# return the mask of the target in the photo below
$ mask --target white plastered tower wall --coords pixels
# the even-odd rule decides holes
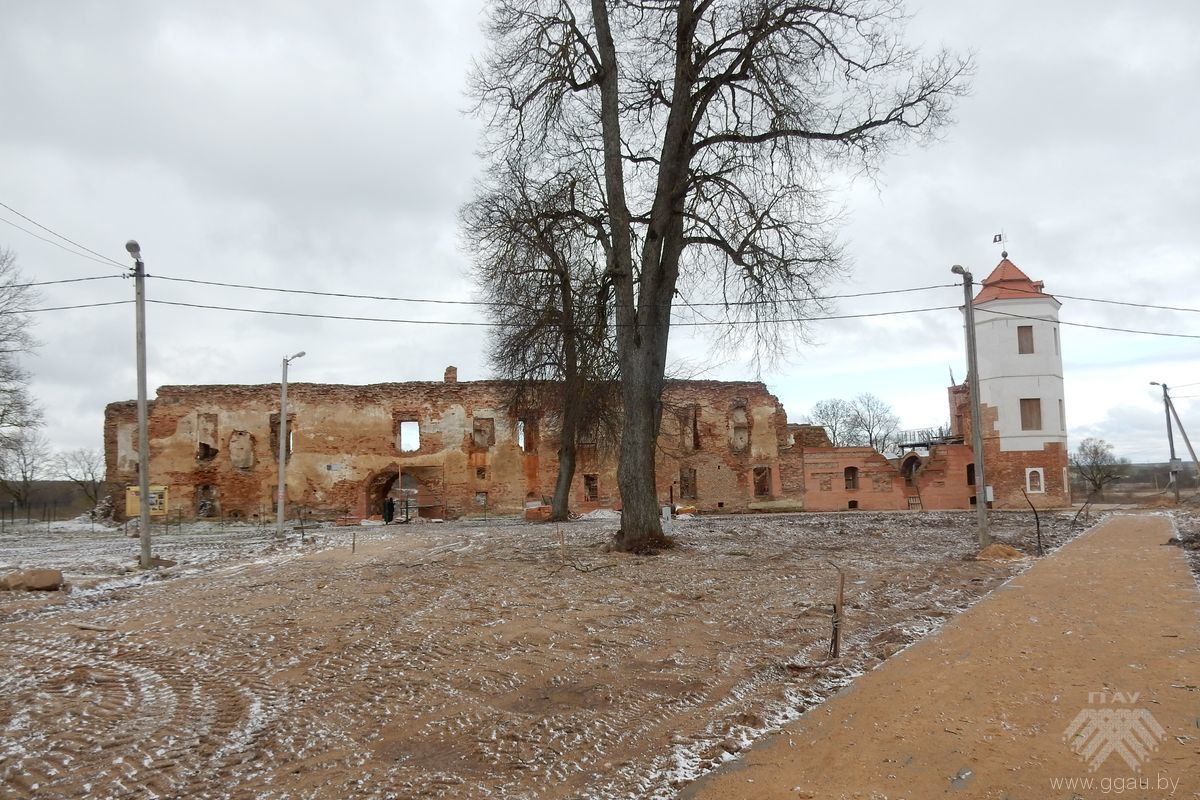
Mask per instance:
[[[1067,458],[1066,410],[1059,311],[1062,303],[1043,291],[1043,283],[1030,279],[1008,259],[1006,252],[1001,262],[985,280],[974,302],[975,329],[978,352],[980,399],[985,408],[983,434],[988,479],[999,507],[1027,507],[1022,490],[1052,506],[1070,504]]]

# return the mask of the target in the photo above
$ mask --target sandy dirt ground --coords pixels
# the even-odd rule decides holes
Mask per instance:
[[[972,514],[864,514],[705,517],[675,524],[679,547],[650,558],[605,553],[599,548],[616,526],[601,519],[554,527],[502,521],[323,530],[313,545],[275,544],[266,532],[197,526],[156,539],[155,551],[181,563],[149,577],[127,570],[138,542],[85,527],[6,533],[0,540],[0,565],[63,567],[78,589],[65,594],[0,593],[0,782],[5,797],[508,798],[671,798],[690,782],[923,636],[1027,566],[1027,562],[975,562]],[[847,573],[843,657],[827,657],[834,563]],[[997,535],[1030,552],[1034,544],[1031,516],[999,515]],[[1078,533],[1069,515],[1042,515],[1047,543],[1055,547]]]
[[[1114,796],[1157,799],[1200,798],[1200,593],[1180,549],[1163,545],[1173,531],[1170,516],[1116,516],[1031,568],[939,631],[855,683],[853,687],[768,738],[739,761],[686,788],[687,800],[764,800],[810,798],[892,800],[950,796],[1007,800],[1089,800]]]

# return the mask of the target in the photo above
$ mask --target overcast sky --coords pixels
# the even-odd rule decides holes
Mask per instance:
[[[472,192],[479,132],[462,89],[471,57],[483,49],[480,0],[313,2],[29,2],[0,0],[0,202],[126,266],[125,239],[139,239],[150,275],[406,297],[476,299],[457,234],[456,209]],[[1184,0],[1152,3],[913,0],[912,41],[975,52],[979,74],[941,143],[894,154],[875,183],[853,182],[840,195],[853,271],[835,294],[951,283],[954,262],[984,278],[1001,258],[991,236],[1003,229],[1012,261],[1053,293],[1200,309],[1200,103],[1195,102],[1200,68],[1200,4]],[[278,382],[281,356],[306,349],[289,374],[293,381],[364,383],[440,379],[445,365],[456,364],[462,381],[488,377],[484,328],[310,320],[154,305],[148,311],[150,384]],[[760,375],[798,422],[819,399],[871,392],[893,403],[907,428],[945,423],[948,376],[965,377],[960,314],[955,310],[814,325],[814,342]],[[1166,459],[1165,426],[1157,380],[1176,385],[1182,419],[1200,439],[1200,340],[1063,327],[1069,436],[1101,436],[1136,461]],[[59,448],[100,447],[105,403],[135,397],[133,306],[118,306],[36,314],[37,354],[28,361],[53,445]],[[150,299],[348,315],[470,321],[470,308],[326,299],[199,286],[156,279],[147,282]],[[81,258],[0,223],[0,245],[15,252],[25,276],[37,280],[120,274],[121,269]],[[1200,335],[1198,314],[1063,300],[1063,322]],[[44,306],[130,299],[132,282],[115,278],[42,289]],[[945,288],[916,294],[839,301],[844,314],[959,303],[961,289]],[[691,366],[712,361],[705,378],[755,377],[746,360],[706,358],[704,343],[673,334],[673,353]],[[0,220],[54,238],[2,207]]]

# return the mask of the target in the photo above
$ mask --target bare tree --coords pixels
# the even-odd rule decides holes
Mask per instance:
[[[1105,487],[1125,476],[1129,470],[1130,462],[1127,458],[1119,458],[1115,455],[1113,446],[1105,440],[1090,437],[1081,441],[1070,458],[1070,463],[1077,473],[1091,488],[1090,495],[1095,496],[1102,496]]]
[[[897,448],[898,440],[899,419],[889,404],[871,393],[864,393],[859,395],[849,404],[851,409],[848,439],[861,446],[868,446],[886,455]]]
[[[24,432],[41,424],[41,412],[28,390],[29,375],[20,363],[20,356],[32,350],[36,343],[29,332],[30,323],[27,315],[20,313],[35,304],[38,298],[35,292],[30,288],[18,269],[15,254],[0,247],[0,464],[17,444]]]
[[[80,448],[56,454],[53,460],[53,472],[58,478],[72,482],[83,492],[93,507],[99,502],[99,496],[105,476],[105,463],[103,453],[95,449]]]
[[[496,164],[517,155],[535,183],[551,178],[565,166],[590,181],[574,210],[580,220],[596,221],[613,287],[623,412],[618,478],[623,507],[616,547],[639,552],[664,544],[658,513],[654,460],[673,304],[683,290],[716,301],[730,342],[749,339],[760,356],[802,337],[804,320],[819,309],[822,285],[843,270],[842,252],[835,243],[821,175],[842,166],[871,174],[886,153],[902,141],[931,136],[948,118],[950,99],[964,91],[971,64],[944,52],[926,61],[900,39],[903,17],[900,0],[680,0],[658,3],[592,0],[492,0],[486,26],[492,49],[473,73],[472,89],[488,127],[484,147]]]
[[[840,398],[834,398],[820,401],[814,405],[809,415],[810,422],[824,427],[833,446],[840,447],[858,444],[853,438],[855,433],[852,428],[854,411],[850,403]]]
[[[484,182],[487,188],[462,210],[463,235],[474,256],[476,282],[490,300],[489,315],[493,323],[489,356],[494,371],[513,382],[508,404],[516,417],[537,415],[543,422],[558,421],[558,471],[552,503],[552,520],[567,520],[570,510],[570,492],[581,441],[608,440],[616,423],[616,364],[611,324],[612,282],[605,269],[606,259],[594,224],[574,214],[575,198],[585,180],[566,172],[540,184],[532,184],[526,168],[513,160],[493,168]]]
[[[6,452],[4,460],[0,467],[0,487],[7,491],[20,506],[29,506],[34,482],[44,477],[49,472],[51,453],[48,442],[37,428],[24,428],[18,433]]]

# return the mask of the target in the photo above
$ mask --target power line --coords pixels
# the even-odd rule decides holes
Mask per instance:
[[[1108,331],[1176,338],[1200,339],[1200,334],[1193,334],[1171,333],[1105,326],[1059,320],[1057,324],[1061,325]],[[989,314],[993,314],[1013,318],[1044,322],[1048,321],[1043,317],[1016,314],[988,308],[984,310]]]
[[[508,327],[524,324],[519,322],[507,323],[497,323],[477,321],[431,320],[353,316],[271,310],[148,299],[146,303],[211,310],[217,310],[268,315],[320,319],[424,325],[439,325],[469,327]],[[672,327],[701,327],[755,324],[781,324],[891,316],[953,309],[957,306],[939,306],[932,307],[868,313],[801,318],[737,321],[672,322]]]
[[[494,307],[526,307],[520,304],[498,301],[478,301],[419,298],[334,292],[233,283],[149,274],[145,277],[168,281],[228,288],[233,288],[269,292],[352,299],[450,305]],[[958,284],[939,284],[926,286],[814,297],[810,300],[819,301],[910,293],[958,286]],[[778,305],[787,301],[765,300],[747,301],[684,303],[687,307],[732,307],[762,305]]]
[[[50,285],[65,284],[117,278],[124,279],[126,275],[105,275],[101,276],[93,276],[74,278],[14,284],[5,286],[0,286],[0,289],[12,289],[37,287]]]
[[[120,305],[128,304],[132,304],[134,300],[120,300],[118,301],[113,301],[74,305],[25,309],[17,310],[6,312],[0,312],[0,314],[15,314],[36,313],[68,310]]]
[[[35,238],[52,245],[58,247],[66,252],[84,259],[107,266],[112,266],[108,261],[96,258],[69,248],[59,242],[49,239],[31,231],[7,219],[0,217],[0,221],[13,227]]]
[[[4,203],[0,201],[0,206],[15,214],[28,222],[58,238],[117,267],[124,268],[124,265],[109,257],[88,248],[62,235]]]
[[[1080,301],[1149,309],[1185,312],[1190,313],[1200,313],[1200,308],[1170,306],[1079,296],[1014,287],[1006,285],[999,287],[1005,291],[1010,291],[1035,296],[1062,298]]]

